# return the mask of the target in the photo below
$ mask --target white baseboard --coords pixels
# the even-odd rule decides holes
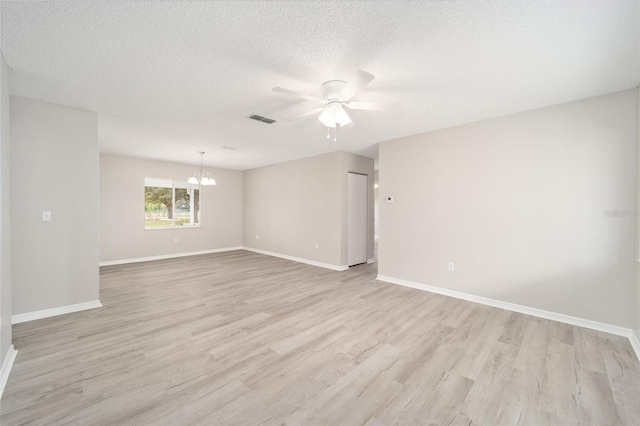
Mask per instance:
[[[371,264],[376,262],[376,259],[374,258],[369,259],[367,260],[367,264]]]
[[[16,324],[41,319],[70,313],[102,307],[101,301],[97,300],[86,302],[77,304],[48,309],[13,315],[12,318],[12,323]]]
[[[281,258],[311,265],[329,269],[339,271],[343,271],[348,269],[348,266],[345,265],[341,266],[324,263],[311,260],[282,254],[263,250],[247,247],[241,247],[245,250],[262,254]]]
[[[12,368],[17,355],[18,350],[15,350],[14,345],[11,345],[7,353],[5,360],[4,360],[0,369],[0,401],[2,396],[8,380],[10,372]]]
[[[629,339],[630,343],[636,354],[636,355],[640,361],[640,342],[637,335],[636,334],[632,329],[629,336]]]
[[[455,298],[490,306],[524,314],[569,324],[621,336],[628,338],[640,361],[640,346],[634,332],[631,329],[595,321],[553,312],[518,304],[498,300],[434,286],[409,281],[386,276],[378,275],[377,280],[421,290],[444,295]]]
[[[239,246],[237,247],[233,247],[181,253],[135,258],[99,262],[99,266],[108,266],[133,263],[167,259],[189,256],[215,253],[239,250],[245,250],[267,255],[312,265],[338,271],[343,271],[348,269],[348,266],[339,266],[297,257],[282,254],[243,246]]]
[[[107,266],[125,264],[159,260],[174,258],[197,255],[216,253],[243,249],[242,245],[237,247],[233,247],[198,251],[177,253],[173,254],[161,255],[145,257],[124,259],[119,260],[105,261],[99,262],[99,266]]]

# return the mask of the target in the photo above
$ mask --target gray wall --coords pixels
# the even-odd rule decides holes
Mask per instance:
[[[634,217],[605,217],[604,210],[633,211],[634,205],[637,90],[626,91],[380,143],[380,197],[395,196],[395,204],[380,203],[379,274],[625,327],[637,327],[634,315]],[[446,265],[455,261],[455,272],[449,272]]]
[[[342,235],[341,258],[341,265],[346,265],[348,262],[348,174],[350,172],[368,175],[368,190],[367,233],[368,237],[367,242],[367,259],[372,260],[374,256],[374,181],[374,160],[370,158],[365,157],[345,152],[340,152],[342,167],[340,175],[342,191],[342,197],[341,204],[342,212],[341,221],[342,225],[341,230]]]
[[[201,201],[202,227],[196,228],[144,230],[144,177],[152,177],[186,181],[193,172],[200,168],[196,165],[182,164],[102,154],[100,158],[100,198],[101,224],[100,261],[108,261],[184,253],[242,246],[242,171],[210,168],[204,168],[214,176],[218,186],[203,187]],[[199,160],[198,153],[194,151],[194,159]]]
[[[373,160],[344,152],[335,152],[326,154],[245,171],[244,176],[244,232],[243,245],[249,247],[337,266],[345,266],[347,262],[347,221],[348,171],[369,174],[370,191],[369,202],[369,258],[373,257]]]
[[[379,236],[379,188],[374,188],[374,236]],[[376,170],[374,173],[374,183],[378,183],[379,179],[379,171]]]
[[[340,151],[312,157],[244,171],[244,208],[243,245],[249,247],[338,266],[342,265],[341,260],[341,193],[342,189],[340,175],[342,168]],[[318,242],[318,250],[314,247]]]
[[[98,275],[99,239],[99,168],[98,115],[94,113],[22,98],[11,97],[11,151],[12,233],[13,315],[97,300],[99,299]],[[44,209],[52,212],[52,222],[41,222],[41,213]]]
[[[0,148],[0,276],[0,367],[4,361],[12,341],[12,331],[11,318],[12,314],[11,273],[11,211],[10,162],[10,102],[9,98],[8,69],[3,56],[0,51],[1,68],[0,73],[1,80],[0,93],[0,113],[1,117]]]
[[[635,239],[636,243],[635,258],[635,296],[634,300],[635,306],[635,319],[634,330],[636,338],[640,339],[640,213],[640,131],[640,87],[638,87],[637,124],[636,162],[635,198],[636,202],[635,206],[636,210],[636,217],[635,224],[636,228]]]

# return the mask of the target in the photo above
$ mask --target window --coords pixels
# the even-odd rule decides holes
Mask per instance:
[[[200,226],[200,192],[197,185],[191,185],[185,182],[178,182],[167,179],[145,178],[145,229],[179,228]]]

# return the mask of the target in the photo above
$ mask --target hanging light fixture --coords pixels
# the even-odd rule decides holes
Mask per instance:
[[[330,138],[330,129],[334,128],[334,135],[333,140],[337,142],[337,129],[351,123],[352,121],[347,113],[344,109],[341,102],[338,100],[336,101],[332,101],[327,104],[319,117],[320,122],[327,127],[327,138]]]
[[[201,163],[200,172],[193,172],[187,182],[194,185],[216,185],[216,181],[215,181],[210,173],[204,173],[203,168],[203,157],[204,151],[199,151],[201,158]]]
[[[327,127],[334,128],[338,126],[342,127],[352,122],[352,121],[347,113],[344,109],[340,101],[332,101],[328,103],[319,117],[319,121],[320,121]]]

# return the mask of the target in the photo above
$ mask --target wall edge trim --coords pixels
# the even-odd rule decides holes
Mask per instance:
[[[632,347],[638,359],[640,360],[640,342],[637,335],[636,334],[633,330],[631,330],[629,336],[629,340]]]
[[[4,391],[12,368],[18,352],[14,347],[13,343],[9,348],[7,354],[0,370],[0,401]]]
[[[81,311],[102,307],[100,300],[94,300],[77,304],[69,305],[47,309],[36,311],[13,315],[12,318],[12,324],[17,324],[51,317]]]
[[[123,259],[108,261],[103,261],[99,262],[99,266],[108,266],[124,264],[143,262],[166,259],[190,256],[223,252],[243,249],[243,246],[237,246],[235,247],[230,247],[224,248],[203,250],[199,251],[185,252],[171,254],[134,258]]]
[[[328,269],[339,271],[344,271],[348,269],[348,266],[344,265],[340,266],[297,257],[287,255],[254,248],[244,246],[242,249],[253,252],[266,255],[272,256],[294,261]]]

